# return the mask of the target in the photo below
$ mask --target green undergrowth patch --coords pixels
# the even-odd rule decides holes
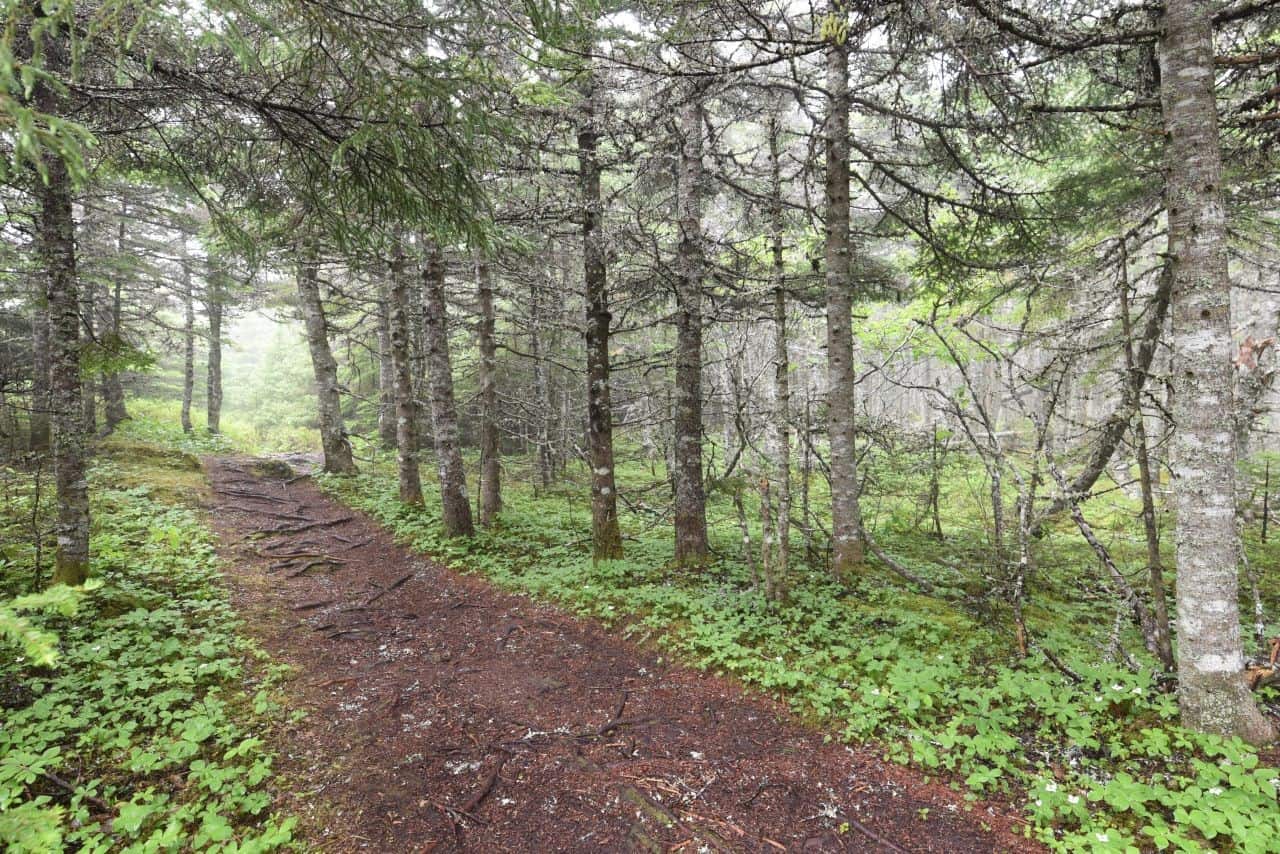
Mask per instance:
[[[629,635],[660,645],[685,663],[726,675],[787,700],[797,712],[842,740],[879,744],[887,759],[942,776],[973,800],[989,795],[1023,799],[1029,835],[1068,851],[1280,851],[1279,769],[1264,767],[1255,751],[1239,741],[1196,735],[1177,726],[1177,700],[1154,681],[1149,669],[1139,675],[1102,659],[1098,633],[1081,630],[1079,612],[1046,606],[1036,613],[1035,636],[1081,678],[1070,679],[1037,653],[1023,660],[1012,654],[1007,623],[984,603],[963,597],[942,601],[871,575],[851,587],[835,585],[825,574],[799,564],[790,577],[792,595],[781,605],[766,604],[742,563],[724,557],[703,572],[672,571],[669,528],[632,513],[626,518],[626,560],[593,562],[589,555],[589,507],[552,492],[536,497],[519,483],[509,487],[500,525],[467,541],[447,541],[440,534],[438,496],[430,495],[422,509],[399,504],[393,473],[377,468],[355,477],[320,477],[321,485],[341,500],[374,516],[403,542],[509,589],[558,602],[577,613],[621,626]],[[723,554],[734,554],[735,530],[724,522],[711,531]]]
[[[285,673],[244,637],[219,575],[211,536],[194,511],[175,503],[175,496],[201,488],[204,480],[188,450],[150,446],[133,434],[108,444],[92,473],[92,579],[83,589],[53,588],[24,600],[32,578],[31,548],[0,549],[0,624],[6,610],[24,630],[0,636],[0,827],[0,848],[9,851],[268,851],[291,845],[293,820],[272,814],[273,757],[264,737],[282,713],[275,686]],[[23,536],[31,499],[31,482],[10,471],[15,484],[0,509],[0,543],[16,542]]]

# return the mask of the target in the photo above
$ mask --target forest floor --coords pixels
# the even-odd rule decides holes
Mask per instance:
[[[283,464],[243,458],[208,458],[206,466],[217,502],[212,518],[228,567],[234,602],[248,622],[247,630],[279,661],[294,666],[297,675],[285,686],[286,702],[309,713],[278,735],[283,788],[276,808],[303,818],[299,831],[321,850],[432,851],[1040,851],[1022,836],[1013,806],[967,802],[944,783],[882,760],[873,747],[846,747],[797,722],[780,703],[749,693],[733,682],[675,665],[603,627],[454,571],[394,543],[390,534],[363,515],[341,505]]]

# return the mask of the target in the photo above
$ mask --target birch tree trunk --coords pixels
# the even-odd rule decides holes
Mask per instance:
[[[444,261],[439,246],[430,245],[423,272],[424,294],[424,333],[431,408],[434,428],[439,483],[442,499],[442,520],[447,535],[452,537],[473,536],[474,529],[461,453],[449,347]]]
[[[705,501],[702,466],[702,289],[705,263],[703,242],[702,201],[705,179],[703,164],[703,108],[698,93],[690,91],[686,95],[689,101],[680,107],[677,120],[680,148],[677,199],[679,243],[676,265],[676,294],[675,403],[674,423],[675,491],[674,519],[676,563],[685,566],[705,564],[708,554]]]
[[[51,431],[57,502],[56,538],[57,544],[53,583],[82,585],[88,575],[90,514],[86,467],[87,445],[83,422],[80,337],[81,309],[77,277],[71,177],[64,159],[54,154],[45,154],[42,161],[47,174],[34,182],[38,210],[36,220],[38,257],[46,274],[46,300],[49,338]],[[59,78],[70,69],[69,43],[61,27],[47,35],[44,43],[46,71]],[[35,107],[49,116],[65,113],[63,98],[46,82],[37,82],[34,93]]]
[[[195,315],[193,287],[189,260],[184,253],[181,272],[184,304],[183,342],[184,346],[184,370],[180,420],[183,431],[188,434],[192,433],[191,411],[194,388],[195,360]]]
[[[305,242],[298,250],[297,265],[297,289],[304,320],[316,385],[319,424],[324,458],[323,471],[339,474],[354,474],[356,470],[342,417],[336,360],[333,356],[328,339],[327,326],[320,294],[318,261],[314,246]],[[212,312],[210,322],[210,335],[214,335]]]
[[[378,384],[379,392],[378,415],[378,433],[381,447],[389,449],[397,446],[395,404],[395,372],[392,358],[389,319],[390,305],[388,296],[384,292],[379,300],[378,311]]]
[[[850,273],[849,152],[849,116],[850,110],[848,48],[842,37],[833,35],[826,51],[827,111],[824,130],[826,162],[825,187],[825,264],[828,387],[827,396],[832,514],[832,572],[839,578],[845,577],[862,565],[864,558],[857,475],[855,405],[856,395],[852,339],[852,285]]]
[[[222,330],[225,268],[222,261],[215,257],[211,257],[206,286],[206,311],[208,323],[208,337],[206,387],[206,429],[211,434],[220,434],[220,417],[223,397],[221,364],[222,360],[221,336]],[[316,287],[316,303],[319,308],[318,282],[313,282]],[[321,311],[321,334],[324,338],[323,316]],[[324,340],[324,351],[328,353],[327,339]],[[301,275],[298,288],[302,288]]]
[[[583,223],[583,253],[586,314],[585,332],[586,344],[588,445],[592,475],[591,490],[593,557],[597,559],[616,559],[624,556],[618,518],[612,428],[609,342],[611,318],[608,299],[606,250],[603,229],[603,209],[601,193],[601,170],[598,162],[599,118],[597,114],[597,89],[593,69],[587,68],[582,89],[582,118],[578,130],[579,177]]]
[[[1237,597],[1239,544],[1235,521],[1236,441],[1229,415],[1233,410],[1230,358],[1229,295],[1225,214],[1221,186],[1221,155],[1214,90],[1214,58],[1211,4],[1198,0],[1166,0],[1160,46],[1160,88],[1167,142],[1166,200],[1172,273],[1174,419],[1176,424],[1171,461],[1175,480],[1179,702],[1184,726],[1262,744],[1276,737],[1275,728],[1258,708],[1246,684]]]
[[[413,384],[408,316],[409,290],[403,246],[398,244],[393,251],[390,269],[390,290],[385,302],[387,310],[387,327],[392,368],[392,395],[395,414],[395,441],[400,500],[406,504],[421,505],[423,501],[419,462],[418,418]]]
[[[486,261],[481,260],[476,264],[477,296],[480,313],[479,342],[480,357],[478,379],[481,408],[480,429],[480,481],[479,522],[484,527],[491,527],[501,508],[501,464],[498,425],[498,407],[496,381],[496,325],[493,290],[490,269]]]

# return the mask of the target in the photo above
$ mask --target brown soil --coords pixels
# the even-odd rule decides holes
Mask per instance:
[[[1017,834],[1020,825],[1007,806],[969,805],[947,786],[881,760],[873,750],[825,742],[822,734],[797,724],[782,706],[724,680],[670,664],[601,627],[451,570],[399,546],[376,523],[328,498],[311,483],[244,459],[206,461],[218,504],[212,516],[227,558],[235,600],[261,642],[276,658],[298,668],[286,690],[290,703],[310,713],[279,736],[282,809],[302,815],[308,842],[325,851],[566,851],[923,851],[956,852],[1040,850]]]

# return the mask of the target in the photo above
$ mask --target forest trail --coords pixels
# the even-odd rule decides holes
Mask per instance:
[[[298,668],[285,690],[290,704],[310,714],[279,734],[282,808],[306,816],[303,823],[328,830],[308,841],[326,850],[528,852],[569,851],[984,851],[1040,850],[1019,836],[1010,807],[979,805],[969,812],[957,792],[880,759],[872,749],[824,743],[821,734],[796,724],[780,703],[747,694],[733,683],[660,661],[660,657],[596,625],[450,570],[395,544],[388,532],[279,465],[239,457],[205,461],[217,502],[212,517],[226,559],[234,600],[253,634],[276,659]]]

